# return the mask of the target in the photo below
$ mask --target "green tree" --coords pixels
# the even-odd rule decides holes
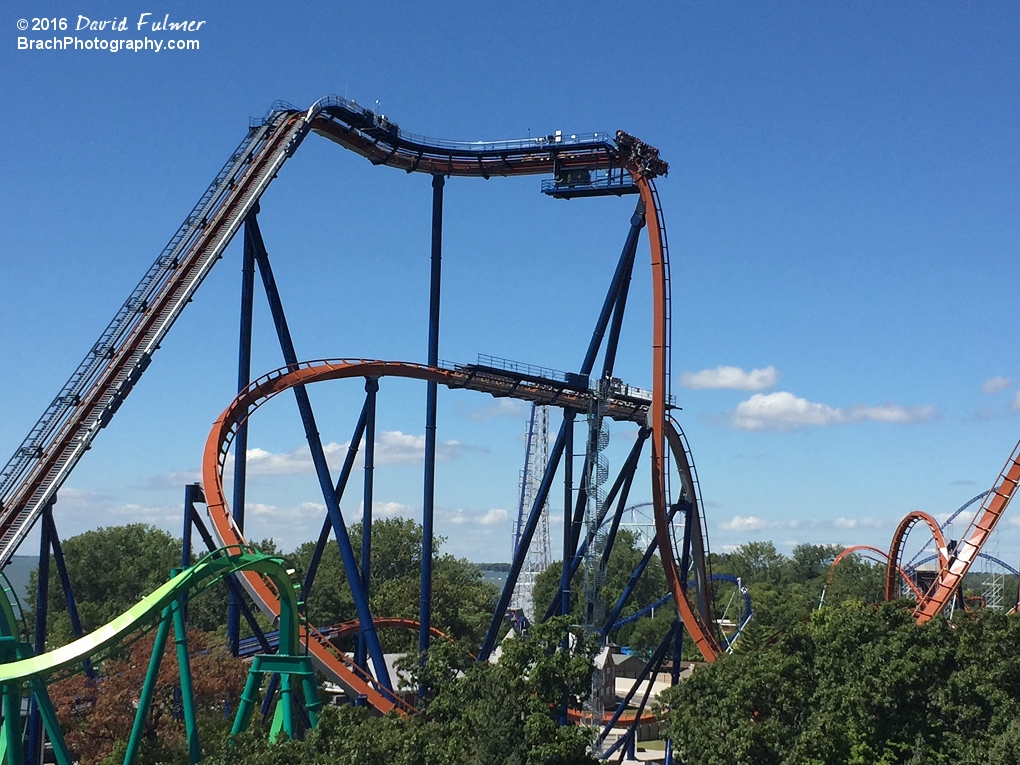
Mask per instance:
[[[318,727],[303,741],[267,745],[264,732],[254,731],[238,738],[207,761],[212,765],[378,765],[594,765],[595,761],[587,752],[592,731],[578,726],[558,726],[557,718],[564,697],[575,707],[582,703],[590,688],[594,645],[580,629],[568,627],[562,618],[534,626],[528,634],[504,641],[499,663],[474,663],[460,648],[440,642],[430,649],[424,669],[414,659],[404,665],[415,674],[415,681],[436,688],[436,693],[422,713],[405,717],[393,714],[375,718],[364,709],[349,706],[324,708]]]
[[[181,542],[171,534],[146,524],[133,524],[124,526],[100,528],[63,540],[62,549],[84,631],[89,632],[108,622],[154,590],[168,579],[171,568],[180,564]],[[61,645],[74,637],[55,562],[51,557],[48,610],[48,638],[51,645]],[[37,589],[37,572],[33,572],[30,581],[29,605],[34,611]]]
[[[645,552],[644,548],[638,545],[637,536],[627,529],[620,529],[606,565],[605,580],[599,595],[608,613],[615,605],[631,578]],[[649,562],[633,590],[630,597],[619,618],[625,618],[653,603],[668,592],[663,566],[656,554]],[[537,611],[541,616],[559,591],[562,564],[558,560],[538,575],[533,592]],[[672,619],[670,615],[662,629],[660,620],[655,621],[654,630],[640,621],[622,627],[611,636],[617,642],[628,646],[636,629],[641,630],[639,641],[642,646],[652,640],[656,646],[664,636]],[[584,615],[584,590],[585,572],[582,564],[571,583],[571,616],[575,623],[581,623]],[[663,611],[675,612],[671,605]]]
[[[411,519],[392,518],[374,521],[372,525],[372,567],[370,571],[370,607],[374,615],[417,619],[419,615],[420,593],[422,526]],[[497,587],[485,582],[480,568],[467,560],[440,553],[444,539],[440,536],[434,541],[432,625],[454,638],[476,647],[482,642],[498,594]],[[307,605],[308,618],[312,623],[323,626],[354,620],[358,617],[337,544],[333,541],[324,550]],[[415,635],[405,634],[383,634],[384,647],[390,651],[409,651],[417,642]],[[306,542],[289,557],[301,579],[310,564],[315,544]],[[349,528],[352,545],[360,551],[362,529],[359,523]]]
[[[684,761],[698,765],[726,765],[752,762],[764,765],[814,765],[848,763],[979,763],[1009,761],[1018,753],[1016,721],[1020,705],[1020,619],[989,610],[957,615],[952,625],[942,618],[917,626],[909,609],[896,602],[875,607],[855,600],[817,610],[807,622],[797,623],[757,651],[726,655],[663,695],[661,702],[669,707],[668,729]],[[1001,759],[990,758],[990,752],[1001,753]]]

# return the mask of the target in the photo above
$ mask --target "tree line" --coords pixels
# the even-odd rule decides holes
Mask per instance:
[[[829,575],[840,546],[800,545],[783,555],[769,542],[754,542],[709,557],[710,571],[739,577],[751,594],[755,616],[734,649],[663,695],[658,704],[682,762],[689,765],[867,763],[1020,763],[1020,627],[1015,617],[985,609],[917,626],[910,617],[909,603],[880,604],[885,568],[851,556]],[[579,706],[588,693],[594,644],[581,628],[583,571],[575,578],[571,612],[503,643],[500,664],[478,663],[467,653],[481,643],[499,595],[476,564],[443,553],[438,539],[435,567],[433,622],[455,641],[437,641],[422,665],[413,634],[382,634],[387,651],[408,653],[401,666],[413,685],[425,689],[421,715],[379,717],[358,706],[326,708],[319,726],[301,741],[270,745],[259,726],[227,746],[230,721],[246,670],[225,648],[226,587],[215,585],[189,601],[190,635],[203,746],[209,763],[313,763],[424,765],[443,763],[546,765],[590,763],[591,730],[559,725],[564,697]],[[64,541],[64,551],[85,631],[90,631],[112,619],[160,585],[180,562],[180,539],[150,526],[134,525],[93,530]],[[50,690],[71,746],[81,763],[113,762],[122,756],[152,641],[144,639],[108,659],[98,682],[80,675],[55,683]],[[422,527],[399,517],[373,524],[372,613],[417,618]],[[142,752],[142,763],[186,762],[173,650],[164,661]],[[327,546],[306,611],[311,622],[323,626],[357,618],[336,545]],[[607,562],[603,599],[614,604],[643,553],[635,537],[623,529]],[[671,606],[614,631],[613,640],[648,656],[676,617]],[[73,637],[59,582],[54,575],[49,595],[49,649]],[[653,559],[622,616],[633,613],[667,593],[661,565]],[[533,596],[540,616],[559,590],[561,564],[556,562],[539,577]],[[284,556],[300,581],[308,567],[314,546],[309,542]],[[723,582],[713,590],[719,612],[734,592]],[[270,539],[255,544],[266,553],[280,554]],[[352,543],[359,548],[361,528],[351,527]],[[698,658],[689,641],[684,647],[684,658]],[[981,580],[973,576],[967,583],[973,595]]]

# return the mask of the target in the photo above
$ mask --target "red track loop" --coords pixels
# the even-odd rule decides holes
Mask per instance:
[[[908,532],[918,521],[922,521],[928,526],[936,546],[940,568],[944,567],[947,554],[947,546],[938,523],[931,515],[922,511],[912,511],[902,520],[893,535],[887,559],[887,565],[884,597],[887,602],[898,599],[896,584],[897,573],[900,569],[902,554]],[[920,605],[925,599],[923,595],[917,600]]]
[[[399,629],[416,632],[420,629],[420,622],[416,620],[402,617],[376,617],[372,619],[376,629]],[[335,625],[328,630],[332,638],[348,637],[358,633],[360,621],[354,620]],[[430,636],[452,642],[452,638],[437,628],[430,626]]]
[[[446,384],[457,381],[451,371],[412,363],[363,360],[331,360],[303,363],[292,369],[284,368],[264,376],[253,383],[235,399],[214,423],[206,443],[202,466],[204,488],[210,517],[215,534],[222,545],[244,543],[243,535],[235,528],[223,487],[223,467],[237,427],[265,402],[279,394],[296,386],[331,380],[366,377],[399,377],[434,381]],[[365,695],[373,706],[385,712],[399,706],[347,657],[336,651],[325,637],[308,626],[309,650],[317,666],[330,677],[353,692]],[[261,609],[272,618],[278,617],[278,599],[270,587],[257,574],[241,574],[242,583]],[[693,635],[700,636],[699,645],[716,644],[688,602],[684,592],[678,589],[675,594],[681,615]],[[678,432],[667,421],[659,429],[674,446],[673,453],[683,477],[690,482],[690,469]],[[669,530],[665,527],[659,535],[661,559],[668,574],[677,570]]]
[[[826,581],[826,588],[832,583],[836,568],[845,558],[853,554],[861,552],[871,552],[888,562],[889,557],[887,552],[875,547],[867,545],[856,545],[847,548],[837,555],[830,565]],[[897,566],[896,569],[902,579],[913,592],[918,599],[923,598],[923,594],[901,567]],[[891,600],[887,595],[884,599]]]

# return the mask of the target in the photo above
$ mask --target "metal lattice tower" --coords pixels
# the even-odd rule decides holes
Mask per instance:
[[[600,380],[595,389],[588,415],[588,433],[586,453],[587,474],[583,477],[587,498],[585,525],[589,543],[586,548],[583,566],[584,574],[585,613],[584,626],[589,633],[597,632],[605,617],[605,605],[600,596],[600,592],[605,580],[605,568],[602,557],[605,541],[599,522],[605,495],[603,487],[608,478],[609,470],[608,460],[603,453],[608,446],[610,434],[607,422],[604,417],[604,406],[608,380]],[[592,676],[592,691],[583,708],[587,724],[600,725],[604,717],[604,706],[602,698],[602,687],[605,679],[602,667],[597,665]],[[593,754],[600,755],[600,748],[596,746]]]
[[[536,498],[548,461],[548,426],[549,420],[548,407],[533,404],[527,426],[525,462],[520,475],[519,494],[519,511],[513,528],[512,553],[516,556],[523,523]],[[547,500],[541,511],[539,522],[511,598],[510,608],[522,610],[529,621],[534,620],[535,612],[533,590],[537,577],[551,565],[551,548],[549,532],[549,509]]]
[[[1005,602],[1004,591],[1005,574],[1001,567],[990,558],[986,556],[983,560],[983,569],[982,594],[986,608],[1002,610]],[[992,557],[999,558],[999,547],[997,534],[994,540],[994,548],[991,552]]]

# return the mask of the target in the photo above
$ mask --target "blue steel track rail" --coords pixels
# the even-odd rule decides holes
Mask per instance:
[[[403,131],[385,119],[345,99],[329,95],[305,111],[284,107],[273,108],[265,119],[253,125],[178,230],[0,472],[0,567],[8,562],[56,492],[116,412],[150,364],[152,355],[274,178],[311,129],[378,164],[421,173],[481,177],[554,173],[574,167],[608,169],[643,163],[648,175],[665,174],[667,167],[656,155],[621,154],[617,141],[598,133],[505,141],[461,142],[427,138]]]

